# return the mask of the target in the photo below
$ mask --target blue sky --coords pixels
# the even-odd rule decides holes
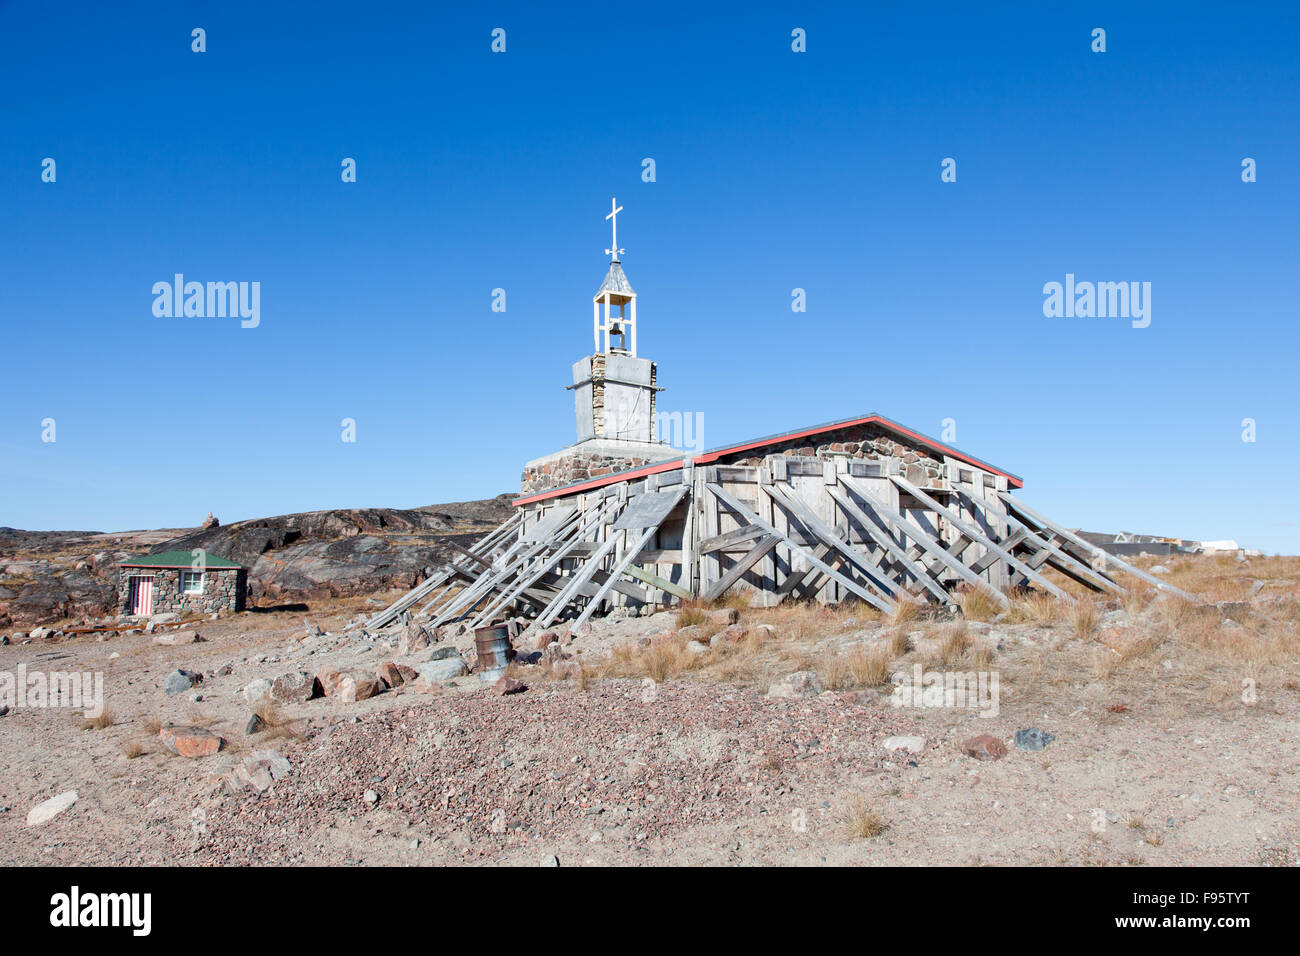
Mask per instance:
[[[1275,494],[1299,467],[1296,297],[1297,13],[1256,8],[1082,4],[872,10],[824,5],[541,5],[316,4],[296,12],[265,4],[0,4],[0,312],[6,384],[0,410],[0,526],[110,530],[196,524],[209,509],[225,521],[328,507],[413,506],[517,491],[521,464],[574,441],[568,365],[591,350],[590,300],[605,271],[610,196],[618,196],[624,268],[639,294],[639,352],[659,362],[660,409],[702,413],[707,447],[874,410],[935,436],[954,418],[957,446],[1025,477],[1024,499],[1070,525],[1239,541],[1269,551],[1300,551],[1300,527]],[[261,325],[244,330],[237,319],[155,318],[151,286],[180,272],[197,281],[260,281]],[[1070,273],[1082,280],[1151,282],[1151,325],[1140,330],[1121,318],[1044,318],[1042,286]],[[1258,182],[1241,182],[1242,158],[1257,160]],[[357,183],[341,182],[342,158],[357,160]],[[791,289],[806,289],[807,313],[791,312]],[[957,160],[957,182],[939,181],[943,158]],[[206,29],[207,52],[191,52],[192,28]],[[793,28],[807,30],[807,53],[791,51]],[[493,288],[506,289],[507,313],[491,311]],[[356,443],[341,441],[341,419],[356,420]],[[43,158],[56,159],[56,183],[41,182]],[[506,29],[506,53],[490,52],[495,27]],[[1090,50],[1095,27],[1106,29],[1106,53]],[[1242,442],[1242,419],[1256,420],[1257,441]],[[656,182],[641,181],[643,158],[656,160]],[[55,419],[56,442],[42,442],[42,420]]]

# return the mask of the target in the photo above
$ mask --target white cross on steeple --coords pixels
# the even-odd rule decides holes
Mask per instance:
[[[618,213],[622,211],[623,207],[617,206],[615,198],[611,198],[611,212],[605,218],[612,221],[612,248],[608,248],[604,251],[612,256],[613,261],[618,261],[619,257],[625,250],[617,247],[617,232],[616,217]]]

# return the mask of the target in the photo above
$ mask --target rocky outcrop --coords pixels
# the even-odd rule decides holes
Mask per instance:
[[[74,617],[97,617],[115,613],[117,598],[117,563],[139,553],[201,548],[249,567],[250,605],[286,603],[411,587],[425,576],[427,570],[457,555],[452,543],[466,547],[511,516],[511,495],[490,499],[404,510],[381,508],[319,511],[255,519],[181,532],[137,532],[109,535],[91,532],[30,532],[0,527],[0,628],[15,623],[39,624]]]

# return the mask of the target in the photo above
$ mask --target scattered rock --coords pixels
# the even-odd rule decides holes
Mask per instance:
[[[214,755],[221,749],[222,738],[201,728],[189,726],[169,726],[160,729],[159,736],[164,745],[175,754],[192,759]]]
[[[44,824],[72,806],[78,799],[78,791],[70,790],[49,799],[35,806],[29,811],[26,822],[29,827]]]
[[[242,692],[246,702],[253,705],[257,704],[271,696],[273,685],[271,681],[263,678],[259,678],[252,681],[244,687]]]
[[[453,659],[460,659],[460,654],[455,647],[447,646],[442,646],[434,649],[428,657],[428,661],[435,661]]]
[[[913,754],[919,753],[925,748],[926,740],[924,736],[916,735],[912,736],[891,736],[886,738],[882,744],[885,749],[892,752],[901,749]]]
[[[1018,730],[1015,735],[1015,745],[1019,750],[1041,751],[1055,739],[1054,735],[1038,728],[1029,728],[1022,730]]]
[[[981,734],[965,741],[961,746],[961,751],[966,755],[982,761],[991,761],[1000,759],[1008,753],[1005,744],[999,739],[988,734]]]
[[[444,682],[466,674],[469,670],[464,660],[458,654],[453,657],[444,658],[419,664],[415,668],[418,677],[432,683]]]
[[[373,806],[379,802],[379,796],[373,789],[367,789],[364,793],[363,798],[368,805]]]
[[[705,615],[712,623],[726,627],[737,623],[739,619],[739,613],[737,609],[733,608],[724,608],[720,609],[703,611]]]
[[[548,646],[559,641],[559,635],[554,629],[548,629],[539,634],[534,644],[534,649],[541,651],[545,651]]]
[[[317,625],[304,617],[304,628],[308,638],[314,638],[324,636],[326,632]]]
[[[1169,573],[1169,568],[1162,565],[1156,565],[1151,568],[1149,573],[1161,575]]]
[[[824,688],[821,678],[815,671],[800,671],[791,674],[771,684],[766,696],[770,698],[791,698],[815,696],[821,693]]]
[[[560,863],[557,856],[552,855],[548,856],[544,856],[538,864],[543,867],[559,867]]]
[[[186,631],[173,630],[169,631],[160,631],[154,634],[153,643],[164,646],[181,646],[200,642],[204,640],[197,631]]]
[[[398,686],[404,683],[407,678],[403,673],[401,667],[394,662],[390,661],[386,661],[377,667],[377,676],[390,688]],[[413,669],[407,668],[411,673],[415,673]]]
[[[273,782],[288,774],[291,769],[290,762],[278,752],[271,749],[262,749],[253,752],[245,757],[234,769],[222,779],[229,791],[236,794],[248,789],[259,795],[269,789]]]
[[[168,696],[173,696],[187,691],[201,681],[201,675],[187,670],[178,669],[171,672],[164,681],[164,690]]]
[[[396,650],[400,656],[408,656],[419,652],[430,646],[433,641],[431,636],[423,624],[417,621],[411,621],[405,629],[399,639]]]
[[[542,653],[542,661],[546,663],[555,663],[561,661],[570,659],[571,655],[567,654],[558,642],[553,642],[546,647]]]
[[[357,670],[342,672],[335,683],[334,696],[344,703],[353,703],[373,697],[383,692],[386,688],[382,681],[376,676],[367,672]]]
[[[255,713],[250,716],[244,731],[246,735],[253,735],[265,730],[267,725],[263,718]]]
[[[1210,605],[1226,618],[1241,624],[1253,610],[1249,601],[1221,601]]]
[[[270,691],[271,697],[278,701],[286,703],[304,702],[311,699],[315,694],[315,680],[313,675],[304,671],[283,673],[272,682]]]
[[[499,696],[522,693],[527,690],[527,686],[522,682],[503,674],[492,687],[492,693]]]

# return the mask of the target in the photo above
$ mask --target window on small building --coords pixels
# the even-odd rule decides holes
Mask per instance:
[[[183,594],[203,594],[203,572],[181,571],[181,589]]]

